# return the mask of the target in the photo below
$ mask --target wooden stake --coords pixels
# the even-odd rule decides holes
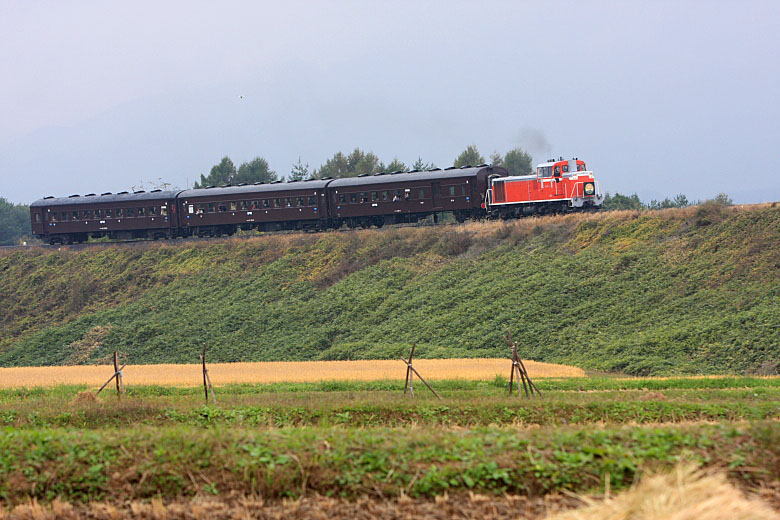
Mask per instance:
[[[399,358],[407,365],[406,380],[404,391],[404,395],[408,391],[411,396],[414,396],[413,385],[413,379],[415,374],[435,396],[439,399],[441,398],[416,370],[412,364],[413,356],[416,345],[415,341],[410,350],[409,359]]]
[[[409,357],[408,361],[404,360],[407,364],[406,379],[404,390],[404,394],[406,394],[408,390],[413,397],[413,381],[412,379],[413,375],[410,369],[414,352],[416,345],[416,341],[412,346],[410,350]]]
[[[117,370],[116,370],[114,374],[104,383],[96,393],[96,395],[100,393],[114,378],[118,377],[118,374],[127,366],[125,365],[124,365]]]
[[[209,397],[209,392],[210,390],[214,405],[216,405],[216,399],[215,395],[206,366],[205,357],[206,349],[206,345],[204,344],[201,356],[203,375],[204,394],[206,403],[208,403]]]

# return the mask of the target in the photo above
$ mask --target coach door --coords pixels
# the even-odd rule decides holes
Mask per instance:
[[[438,209],[442,207],[440,202],[441,198],[440,193],[440,182],[433,182],[431,186],[432,186],[432,199],[433,209]]]

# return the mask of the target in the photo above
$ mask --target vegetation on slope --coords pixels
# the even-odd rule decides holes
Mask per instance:
[[[0,311],[4,323],[0,336],[0,366],[95,362],[117,347],[134,363],[193,362],[205,342],[214,361],[395,358],[415,340],[422,357],[486,357],[507,355],[500,333],[512,330],[526,358],[636,374],[708,373],[774,371],[778,357],[780,238],[780,208],[768,206],[741,209],[710,203],[698,207],[654,212],[622,212],[527,219],[508,223],[479,223],[456,227],[410,228],[310,235],[284,235],[216,242],[104,247],[82,251],[37,250],[7,253],[0,258]]]

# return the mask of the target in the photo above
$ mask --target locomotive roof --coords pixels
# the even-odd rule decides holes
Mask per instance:
[[[383,184],[433,180],[442,180],[454,177],[476,177],[479,172],[485,170],[497,170],[498,174],[502,168],[498,168],[487,166],[478,167],[460,168],[391,174],[385,174],[361,177],[351,177],[335,179],[330,182],[329,187],[336,187],[357,186],[373,184]]]
[[[250,184],[242,186],[231,186],[193,189],[182,191],[179,196],[183,198],[197,197],[217,195],[246,194],[288,191],[295,191],[311,189],[323,189],[328,185],[329,180],[313,180],[309,181],[303,181],[280,183],[256,184]]]
[[[169,190],[163,191],[155,190],[148,192],[124,193],[96,195],[95,194],[83,195],[74,195],[67,197],[50,197],[37,200],[30,204],[31,207],[63,206],[78,205],[87,205],[108,203],[121,202],[149,201],[156,200],[167,200],[175,198],[179,191]]]

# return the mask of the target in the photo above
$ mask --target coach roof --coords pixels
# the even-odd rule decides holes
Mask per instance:
[[[476,177],[479,172],[492,170],[494,167],[486,166],[479,167],[461,168],[404,173],[375,175],[371,176],[341,178],[330,181],[329,188],[334,188],[375,184],[385,184],[404,183],[424,181],[440,181],[458,177]]]
[[[155,190],[148,192],[124,193],[96,195],[95,194],[83,195],[72,195],[68,197],[51,197],[37,200],[29,205],[33,207],[63,206],[80,205],[90,205],[110,203],[123,203],[157,201],[166,201],[175,198],[179,191],[168,190],[164,191]]]
[[[179,194],[179,198],[184,199],[216,196],[239,195],[265,194],[277,192],[324,189],[329,181],[326,180],[314,180],[310,181],[302,181],[282,183],[252,184],[241,186],[231,186],[193,189],[183,191]]]

